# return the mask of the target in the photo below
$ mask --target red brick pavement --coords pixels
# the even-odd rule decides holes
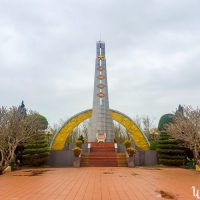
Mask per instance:
[[[31,169],[35,171],[42,170],[48,170],[39,176],[31,176],[31,170],[21,170],[0,176],[0,200],[156,200],[163,199],[158,192],[161,190],[174,196],[174,199],[194,200],[191,187],[194,186],[200,190],[200,173],[190,170],[175,168],[126,168],[104,167],[89,168],[85,167],[86,168],[58,168],[36,169]]]

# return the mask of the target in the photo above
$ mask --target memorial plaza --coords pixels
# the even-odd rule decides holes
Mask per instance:
[[[36,168],[19,170],[3,175],[0,180],[0,199],[9,200],[65,200],[137,200],[176,199],[187,200],[194,200],[192,186],[196,186],[196,189],[200,188],[200,174],[192,170],[188,170],[179,168],[145,167],[130,168],[124,167],[83,167],[81,168]]]

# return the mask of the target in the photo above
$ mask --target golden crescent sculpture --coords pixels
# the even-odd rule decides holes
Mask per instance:
[[[51,149],[54,150],[61,150],[64,148],[67,138],[71,133],[75,127],[76,127],[82,122],[87,119],[91,118],[92,114],[92,110],[90,109],[77,114],[68,120],[54,137],[51,144]],[[142,132],[133,121],[129,117],[122,113],[118,111],[110,109],[110,114],[112,118],[112,119],[116,121],[122,125],[126,128],[130,135],[133,139],[135,143],[140,149],[144,150],[148,150],[149,148],[149,142],[145,135]]]

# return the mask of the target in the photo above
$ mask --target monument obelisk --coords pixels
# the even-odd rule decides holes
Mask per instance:
[[[113,142],[114,140],[114,130],[113,121],[110,115],[109,114],[109,99],[108,94],[107,73],[106,67],[105,50],[105,43],[102,41],[98,41],[96,44],[96,56],[95,71],[94,84],[93,103],[92,116],[89,123],[88,138],[88,142],[96,142],[97,140],[97,134],[101,135],[102,134],[106,135],[105,143],[106,142]]]

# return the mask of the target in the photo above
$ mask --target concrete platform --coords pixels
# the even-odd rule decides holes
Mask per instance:
[[[171,199],[194,200],[191,186],[194,186],[200,190],[200,173],[190,170],[175,168],[153,168],[147,167],[143,168],[107,167],[85,167],[83,168],[57,168],[35,169],[26,169],[13,172],[0,176],[0,199],[5,200],[64,200],[143,200],[150,200],[163,199],[162,195],[166,197],[171,195]]]

